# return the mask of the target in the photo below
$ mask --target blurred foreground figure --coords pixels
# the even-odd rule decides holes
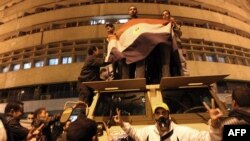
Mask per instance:
[[[76,120],[69,125],[67,133],[67,140],[70,141],[98,141],[97,130],[97,123],[93,120],[87,118],[83,116],[79,116]]]
[[[2,121],[2,116],[0,119],[0,141],[7,141],[7,137],[5,127]]]
[[[211,101],[212,105],[211,109],[205,102],[204,104],[205,106],[208,110],[210,115],[211,121],[211,125],[214,131],[211,140],[214,141],[221,141],[223,137],[223,131],[224,125],[250,125],[250,88],[237,88],[233,90],[232,97],[232,110],[228,115],[228,117],[222,117],[223,115],[220,109],[215,108],[213,100]]]

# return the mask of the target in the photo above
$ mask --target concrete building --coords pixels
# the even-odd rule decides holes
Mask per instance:
[[[30,100],[38,100],[60,98],[78,97],[75,90],[76,81],[84,62],[87,47],[91,45],[97,45],[104,53],[106,45],[106,31],[104,27],[106,22],[114,22],[117,29],[130,17],[127,15],[129,6],[133,5],[137,7],[139,12],[138,15],[143,18],[160,18],[163,10],[167,9],[171,11],[171,15],[181,24],[183,48],[186,53],[187,64],[191,75],[231,74],[225,80],[218,83],[217,88],[220,93],[226,93],[236,86],[250,87],[250,0],[139,0],[33,0],[0,0],[0,98],[3,103],[11,99]]]

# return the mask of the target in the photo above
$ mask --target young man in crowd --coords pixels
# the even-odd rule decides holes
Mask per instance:
[[[13,141],[18,141],[27,140],[31,139],[34,135],[31,133],[33,133],[33,129],[29,130],[21,125],[20,122],[20,120],[23,114],[24,110],[23,103],[20,101],[13,101],[15,102],[10,102],[6,105],[4,113],[5,113],[6,119],[6,125],[5,127],[7,131],[8,136],[8,140]]]

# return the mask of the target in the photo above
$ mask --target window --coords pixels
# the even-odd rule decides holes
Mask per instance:
[[[31,62],[28,62],[24,63],[23,69],[30,69],[31,67]]]
[[[202,56],[202,54],[195,54],[194,57],[195,55],[195,60],[198,61],[203,61]]]
[[[40,60],[39,60],[35,62],[35,67],[40,67],[44,66],[44,61]]]
[[[193,55],[191,52],[187,52],[186,59],[187,60],[194,60]]]
[[[114,93],[110,92],[112,93],[102,93],[99,98],[94,112],[94,116],[113,116],[109,114],[115,113],[115,109],[116,107],[120,109],[121,111],[121,115],[127,116],[130,115],[146,115],[146,103],[145,105],[146,100],[145,96],[145,92],[120,92]]]
[[[76,62],[83,62],[85,57],[86,56],[78,55],[76,57]]]
[[[8,66],[4,66],[2,70],[2,72],[8,72],[9,68]]]
[[[242,65],[246,65],[245,60],[243,58],[239,58],[238,60],[238,64]]]
[[[247,60],[248,64],[249,66],[250,64],[250,59]]]
[[[94,19],[90,21],[91,26],[92,25],[101,24],[105,24],[106,21],[103,19]]]
[[[62,60],[62,64],[68,64],[72,63],[72,57],[63,57]]]
[[[69,22],[71,23],[66,23],[66,27],[76,27],[77,25],[77,23],[75,22]]]
[[[20,64],[14,64],[13,67],[13,71],[19,70],[20,68]]]
[[[232,57],[229,58],[231,64],[236,64],[237,63],[236,58]]]
[[[58,58],[53,58],[49,59],[49,65],[57,65],[58,63]]]
[[[119,21],[118,19],[119,23],[127,23],[128,21],[128,19],[119,19]]]
[[[208,103],[210,103],[211,95],[208,88],[202,88],[196,87],[198,88],[194,88],[190,89],[191,88],[173,89],[163,90],[162,93],[163,100],[169,107],[172,114],[179,113],[179,114],[184,113],[193,113],[206,112],[206,110],[203,105],[202,102],[204,101]]]
[[[206,55],[206,58],[208,62],[216,62],[215,57],[211,55]]]
[[[225,57],[223,56],[218,56],[218,62],[225,63],[226,63]]]

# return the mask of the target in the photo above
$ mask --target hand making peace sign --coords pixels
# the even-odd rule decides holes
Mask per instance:
[[[223,114],[222,112],[219,108],[215,108],[215,104],[214,99],[211,99],[211,108],[208,106],[206,102],[203,102],[203,104],[208,111],[210,116],[211,120],[216,120],[223,116]]]

